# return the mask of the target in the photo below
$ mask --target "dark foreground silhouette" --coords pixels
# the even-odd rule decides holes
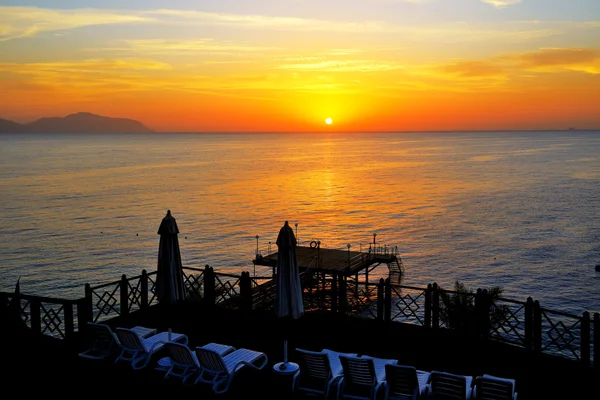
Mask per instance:
[[[197,398],[229,398],[233,399],[292,398],[277,385],[282,382],[273,373],[273,365],[283,359],[283,338],[289,339],[289,360],[294,358],[294,348],[299,347],[311,350],[331,349],[394,359],[422,370],[436,370],[476,376],[484,373],[516,379],[519,400],[538,399],[580,399],[597,398],[598,373],[583,367],[577,362],[554,356],[534,356],[517,347],[456,335],[446,331],[434,331],[415,326],[321,313],[308,313],[297,320],[280,320],[270,313],[250,312],[217,308],[213,310],[191,302],[170,306],[154,306],[144,313],[136,312],[126,319],[109,321],[109,325],[130,327],[136,325],[155,327],[160,331],[169,329],[186,334],[192,347],[214,342],[266,352],[270,362],[262,371],[247,369],[237,374],[228,393],[216,396],[204,385],[185,386],[175,379],[164,380],[164,373],[154,369],[156,361],[165,354],[156,354],[147,369],[135,371],[128,365],[80,358],[76,354],[85,347],[83,337],[68,341],[32,336],[26,328],[3,324],[1,343],[5,366],[2,380],[5,391],[16,390],[20,394],[56,394],[66,396],[113,396],[118,395],[153,396],[190,394]]]

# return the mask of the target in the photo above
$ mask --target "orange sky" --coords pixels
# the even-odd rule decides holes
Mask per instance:
[[[600,6],[593,0],[548,3],[540,0],[455,0],[453,9],[441,0],[388,0],[329,2],[257,1],[251,10],[245,2],[200,5],[184,0],[165,3],[149,0],[141,10],[134,2],[57,1],[53,9],[45,8],[43,1],[31,1],[21,7],[0,6],[0,117],[20,122],[84,111],[107,116],[134,118],[159,131],[364,131],[600,128]],[[331,126],[324,124],[327,117],[334,119]]]

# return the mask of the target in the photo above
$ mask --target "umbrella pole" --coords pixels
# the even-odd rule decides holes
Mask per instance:
[[[284,340],[284,355],[283,360],[284,358],[284,364],[287,365],[288,359],[288,355],[287,351],[288,347],[288,341],[286,340]]]

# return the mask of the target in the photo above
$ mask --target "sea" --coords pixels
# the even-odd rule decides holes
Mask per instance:
[[[207,264],[217,271],[236,274],[247,271],[254,276],[270,276],[270,269],[253,265],[254,256],[277,251],[275,243],[280,228],[288,220],[302,246],[318,240],[323,248],[366,251],[372,244],[398,250],[404,265],[402,284],[421,288],[432,282],[450,290],[457,280],[472,289],[502,286],[504,298],[523,301],[532,296],[544,308],[579,315],[585,311],[600,312],[600,273],[594,269],[600,262],[600,131],[514,131],[506,132],[350,133],[160,133],[134,134],[0,134],[0,291],[13,291],[18,280],[21,293],[73,299],[83,297],[85,284],[98,285],[156,270],[160,222],[170,209],[178,224],[183,267],[202,268]],[[385,264],[371,273],[370,279],[388,276]]]

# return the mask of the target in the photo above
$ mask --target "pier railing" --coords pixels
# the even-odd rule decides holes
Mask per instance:
[[[485,290],[478,290],[474,294],[441,289],[435,282],[424,288],[391,283],[389,279],[373,282],[344,279],[340,277],[315,273],[302,277],[305,311],[323,310],[393,323],[413,324],[429,329],[462,330],[466,334],[508,343],[538,354],[551,354],[579,361],[584,365],[600,370],[600,314],[585,312],[580,316],[542,308],[539,302],[530,298],[523,302],[499,297],[494,298]],[[95,286],[85,285],[85,297],[74,300],[59,299],[16,293],[0,293],[0,305],[4,309],[12,309],[33,332],[66,340],[89,321],[97,322],[119,317],[126,317],[131,313],[158,304],[156,293],[156,272],[142,271],[142,275],[131,277],[122,276],[120,280]],[[209,306],[235,308],[250,310],[256,309],[267,310],[274,307],[276,285],[273,277],[251,277],[248,271],[239,275],[217,272],[207,265],[203,268],[183,268],[187,300],[201,302]],[[453,306],[447,300],[449,296],[464,296],[460,304],[468,304],[462,308]]]

